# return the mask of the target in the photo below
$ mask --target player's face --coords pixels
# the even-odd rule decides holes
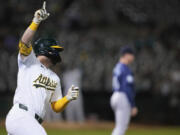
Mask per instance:
[[[53,65],[51,61],[48,57],[44,56],[39,56],[37,57],[40,62],[48,68],[52,67]]]
[[[127,58],[129,64],[130,64],[134,61],[135,57],[133,54],[126,54],[126,58]]]

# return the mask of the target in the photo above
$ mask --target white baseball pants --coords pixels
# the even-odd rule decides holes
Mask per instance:
[[[15,104],[11,109],[8,114],[6,118],[6,129],[8,133],[8,135],[47,135],[46,131],[44,129],[32,115],[26,111],[19,108],[18,104]]]
[[[113,130],[112,135],[125,135],[126,130],[127,130],[131,115],[131,107],[127,98],[127,97],[124,92],[114,92],[112,96],[110,101],[112,109],[113,109],[115,117],[115,128]]]

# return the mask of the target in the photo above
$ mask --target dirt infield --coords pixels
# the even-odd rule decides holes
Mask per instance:
[[[112,131],[114,124],[111,122],[106,122],[88,121],[84,123],[69,123],[61,121],[62,122],[44,122],[43,125],[44,125],[48,135],[110,135]],[[127,132],[127,135],[180,135],[180,127],[172,126],[167,126],[151,125],[147,125],[131,124],[130,127]],[[0,127],[0,135],[4,135],[7,134],[5,129],[4,122],[1,122]]]
[[[113,122],[105,121],[87,121],[83,123],[72,123],[64,121],[58,121],[56,122],[43,122],[43,126],[46,128],[51,129],[85,129],[83,130],[89,129],[87,130],[96,129],[109,129],[109,130],[113,129],[114,125],[114,123]],[[133,123],[131,124],[130,125],[130,129],[150,129],[167,128],[172,128],[170,129],[176,128],[180,128],[180,126],[165,126],[159,125],[155,124],[157,125],[138,124]],[[6,121],[2,120],[0,122],[0,127],[4,128],[5,126],[5,122]]]
[[[44,121],[43,126],[49,128],[65,129],[112,129],[114,125],[112,122],[90,122],[78,123],[62,122],[45,122]]]
[[[63,121],[59,122],[47,122],[49,123],[45,122],[44,121],[43,126],[50,129],[111,129],[109,130],[113,129],[114,125],[114,123],[113,122],[105,121],[87,121],[83,123],[76,123],[64,122],[66,121],[62,122]],[[130,125],[130,129],[150,129],[167,128],[171,129],[176,128],[180,128],[180,126],[166,126],[154,124],[151,125],[147,124],[141,124],[131,123]]]

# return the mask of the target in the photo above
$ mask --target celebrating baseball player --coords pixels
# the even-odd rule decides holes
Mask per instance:
[[[121,49],[121,55],[120,60],[115,67],[113,71],[113,82],[112,80],[113,88],[113,94],[111,98],[111,106],[114,112],[115,116],[115,127],[112,133],[112,135],[124,135],[129,123],[131,116],[136,116],[138,111],[135,105],[135,99],[134,83],[133,74],[131,70],[128,66],[130,64],[134,61],[134,53],[131,47],[125,47]]]
[[[35,12],[33,20],[30,26],[26,30],[23,35],[19,43],[18,65],[19,71],[18,70],[17,86],[14,98],[13,105],[7,116],[6,121],[6,128],[9,135],[46,135],[47,133],[41,125],[46,112],[46,108],[51,104],[52,108],[55,112],[61,112],[66,106],[70,101],[77,99],[79,90],[79,88],[72,85],[69,89],[67,95],[63,97],[62,96],[60,80],[59,78],[51,69],[56,63],[61,62],[61,58],[59,53],[64,50],[55,39],[39,39],[35,41],[33,47],[31,43],[32,39],[38,28],[41,22],[47,19],[50,14],[46,10],[46,2],[44,2],[43,7]]]

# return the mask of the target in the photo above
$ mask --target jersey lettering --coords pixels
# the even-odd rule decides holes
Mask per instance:
[[[41,73],[37,79],[32,82],[34,83],[33,86],[35,86],[37,88],[42,87],[40,88],[45,88],[47,90],[55,91],[56,85],[57,87],[57,81],[56,83],[53,79],[52,81],[49,77],[43,76]]]

